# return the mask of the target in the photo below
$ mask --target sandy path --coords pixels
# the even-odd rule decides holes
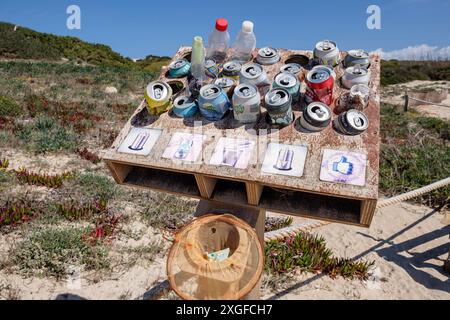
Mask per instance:
[[[370,229],[332,224],[316,229],[317,233],[325,237],[328,245],[337,255],[345,257],[356,257],[375,261],[371,279],[366,282],[345,280],[340,278],[333,280],[326,276],[304,274],[297,277],[297,283],[287,285],[285,290],[275,295],[271,292],[265,291],[264,298],[269,299],[418,299],[450,299],[450,277],[442,271],[443,260],[447,258],[450,247],[449,238],[450,226],[444,223],[442,214],[437,213],[426,207],[407,204],[401,204],[380,210],[375,217]]]

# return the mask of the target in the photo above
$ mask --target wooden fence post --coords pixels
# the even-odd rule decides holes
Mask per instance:
[[[409,101],[409,97],[407,92],[405,92],[405,97],[404,95],[405,100],[404,107],[404,112],[407,112],[408,111]]]

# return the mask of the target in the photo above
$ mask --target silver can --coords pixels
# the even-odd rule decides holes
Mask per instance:
[[[293,74],[288,72],[281,72],[275,76],[273,86],[271,87],[275,88],[279,87],[284,88],[291,94],[292,98],[292,102],[295,103],[298,101],[300,94],[300,82],[297,77]]]
[[[300,73],[301,69],[301,68],[300,64],[294,63],[289,63],[284,65],[280,68],[280,72],[288,72],[293,74],[297,76],[298,77]]]
[[[370,58],[369,53],[361,49],[356,49],[358,50],[350,50],[347,54],[344,60],[344,65],[346,68],[354,66],[359,65],[363,68],[368,69],[370,66]]]
[[[300,120],[300,123],[302,127],[310,131],[315,132],[321,131],[325,129],[331,123],[332,113],[329,107],[323,103],[319,102],[310,103],[303,113],[303,115]]]
[[[228,77],[237,80],[239,80],[239,74],[241,70],[242,66],[242,65],[240,62],[233,60],[224,64],[222,72],[222,76],[224,77]]]
[[[362,110],[366,108],[369,102],[370,98],[370,88],[366,85],[362,84],[358,84],[351,87],[349,95],[351,107],[355,109]]]
[[[292,97],[286,89],[282,88],[275,88],[268,92],[265,96],[265,105],[272,125],[282,126],[286,126],[292,123],[294,119],[294,116],[292,110]]]
[[[249,63],[242,66],[240,73],[240,84],[250,84],[255,85],[259,89],[261,94],[265,94],[269,89],[270,83],[268,79],[267,74],[261,65],[254,63]]]
[[[314,50],[314,59],[316,64],[325,65],[329,66],[334,67],[338,65],[340,60],[340,52],[338,47],[336,43],[332,41],[328,40],[324,40],[317,43]]]
[[[253,123],[258,121],[260,114],[260,105],[261,97],[258,90],[256,86],[249,84],[239,84],[234,90],[232,101],[233,106],[234,118],[241,123]]]
[[[337,78],[337,77],[336,73],[333,68],[325,65],[319,65],[314,67],[310,70],[314,70],[323,71],[330,74],[333,78],[335,82]]]
[[[357,66],[346,68],[346,69],[343,76],[341,80],[343,85],[346,89],[350,89],[351,87],[355,85],[360,84],[368,86],[369,84],[370,78],[370,74],[368,70],[360,67],[358,64]]]
[[[234,79],[226,77],[222,77],[215,80],[214,83],[215,84],[222,88],[223,91],[228,95],[230,95],[233,91],[236,85],[236,81]]]
[[[280,60],[280,56],[278,52],[275,48],[267,47],[263,47],[265,48],[261,48],[258,52],[257,58],[257,62],[261,64],[262,65],[271,65],[276,63]]]
[[[369,121],[367,117],[363,112],[353,109],[342,113],[335,119],[334,124],[335,128],[340,132],[347,135],[358,135],[364,132],[368,129],[369,125]]]

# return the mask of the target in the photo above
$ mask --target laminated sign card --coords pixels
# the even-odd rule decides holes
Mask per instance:
[[[365,186],[367,156],[368,155],[354,152],[325,149],[323,156],[320,175],[320,180],[323,181],[341,183],[349,184],[359,186]]]
[[[139,155],[148,156],[156,142],[159,138],[161,134],[161,130],[157,129],[152,129],[132,128],[127,136],[119,147],[118,151],[122,153],[127,153]]]
[[[269,143],[265,156],[261,171],[268,174],[275,174],[299,177],[303,175],[307,152],[307,147],[300,145],[294,145],[274,143]]]

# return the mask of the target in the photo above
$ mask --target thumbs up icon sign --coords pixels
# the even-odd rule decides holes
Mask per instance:
[[[347,158],[344,156],[342,156],[339,162],[333,162],[333,171],[336,172],[346,175],[351,175],[353,172],[353,163],[349,162]]]

